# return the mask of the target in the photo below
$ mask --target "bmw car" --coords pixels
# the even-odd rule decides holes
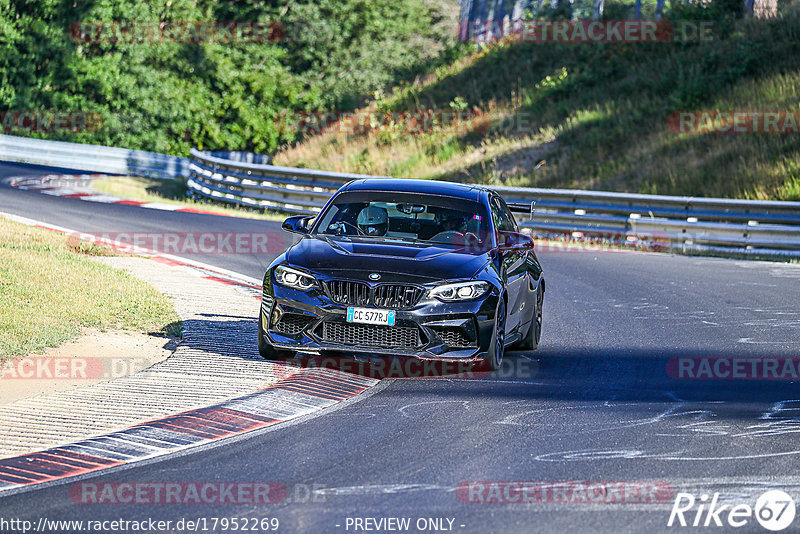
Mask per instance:
[[[545,278],[531,238],[520,231],[511,209],[496,192],[483,187],[427,180],[366,179],[349,182],[336,192],[316,216],[293,216],[283,223],[282,228],[301,237],[269,265],[263,281],[263,297],[259,317],[258,348],[263,357],[273,360],[303,355],[403,356],[426,360],[469,362],[499,369],[507,346],[528,350],[537,348],[541,336]]]

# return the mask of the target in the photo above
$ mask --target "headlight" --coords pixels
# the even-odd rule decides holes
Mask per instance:
[[[473,281],[471,282],[466,282],[443,285],[435,288],[430,291],[430,296],[446,302],[472,300],[482,296],[488,291],[490,287],[489,283],[480,281]]]
[[[274,272],[276,281],[280,284],[287,287],[303,291],[318,287],[317,280],[310,275],[301,271],[285,266],[277,266]]]

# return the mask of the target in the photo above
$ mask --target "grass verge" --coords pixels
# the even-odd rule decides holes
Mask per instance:
[[[209,201],[198,201],[187,196],[188,189],[184,180],[164,180],[140,177],[110,177],[97,180],[91,185],[97,190],[103,193],[124,199],[142,202],[155,202],[169,204],[216,214],[244,218],[266,220],[284,220],[288,215],[266,210],[246,208],[233,205],[228,206],[216,204]]]
[[[60,234],[20,224],[0,217],[0,361],[42,351],[78,337],[84,328],[117,329],[159,333],[172,337],[179,337],[181,329],[180,319],[168,298],[143,281],[121,270],[112,268],[92,260],[90,256],[115,255],[112,249],[92,244],[81,243]]]

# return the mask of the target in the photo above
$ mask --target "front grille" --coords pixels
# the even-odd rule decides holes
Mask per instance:
[[[435,331],[445,344],[451,347],[477,347],[477,342],[473,340],[469,340],[462,329],[458,328],[436,328]]]
[[[413,306],[419,299],[422,295],[423,289],[415,286],[391,284],[377,286],[374,291],[374,302],[376,306],[388,308],[405,308]]]
[[[340,323],[325,321],[323,325],[323,341],[340,345],[363,346],[386,348],[403,348],[410,349],[420,346],[420,338],[419,329],[415,327],[407,327],[372,325],[364,325],[345,323]]]
[[[360,306],[365,306],[369,304],[370,287],[367,284],[359,282],[335,280],[327,282],[328,291],[331,298],[334,302],[341,304]]]
[[[367,283],[343,280],[335,280],[327,282],[328,293],[335,303],[353,306],[367,306],[372,305],[384,308],[407,308],[416,304],[424,293],[424,289],[412,285],[398,284],[383,284],[371,289]]]
[[[274,325],[273,329],[274,331],[284,333],[290,335],[295,335],[301,332],[314,318],[306,315],[291,313],[284,313],[278,322]]]

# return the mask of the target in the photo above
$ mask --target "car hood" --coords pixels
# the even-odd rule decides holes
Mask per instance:
[[[401,281],[410,281],[421,283],[432,281],[466,279],[472,278],[489,260],[488,254],[472,254],[450,247],[434,245],[418,245],[403,242],[333,239],[305,236],[287,251],[286,257],[289,264],[315,272],[325,276],[364,279],[371,273],[380,273],[382,282]]]

